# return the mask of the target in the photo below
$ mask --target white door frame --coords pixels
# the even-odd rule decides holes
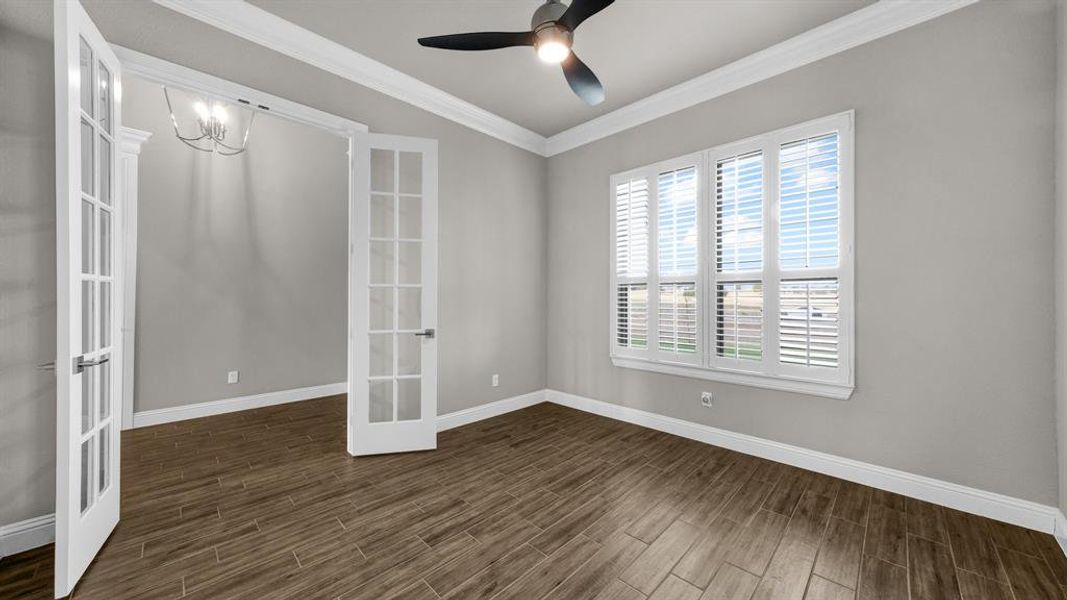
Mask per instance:
[[[133,428],[133,409],[135,314],[136,292],[137,235],[138,173],[138,158],[142,145],[151,137],[152,133],[127,127],[120,127],[118,139],[119,144],[118,193],[124,209],[123,228],[121,232],[121,239],[123,262],[119,267],[123,272],[123,300],[121,318],[121,347],[123,355],[122,376],[122,431]]]
[[[348,249],[348,291],[354,278],[353,271],[358,261],[366,261],[366,250],[354,247],[352,219],[358,199],[357,173],[360,166],[356,158],[357,136],[368,133],[368,127],[364,124],[331,114],[198,71],[116,45],[111,46],[122,65],[124,75],[133,75],[146,80],[207,95],[236,105],[250,103],[257,106],[268,107],[271,114],[328,131],[347,140],[347,152],[349,168],[348,195],[349,216]],[[134,428],[134,340],[135,290],[124,290],[129,301],[123,307],[122,320],[124,327],[123,348],[129,348],[128,360],[129,370],[123,374],[123,429]],[[126,263],[126,277],[131,287],[135,287],[137,228],[136,220],[131,218],[123,236],[122,244],[132,261]],[[126,187],[138,185],[136,168],[120,177],[121,195],[136,198],[136,191]],[[347,343],[349,369],[357,352],[366,351],[354,344],[350,328]],[[349,321],[352,316],[352,305],[349,297],[348,310]],[[351,394],[351,382],[347,388]]]

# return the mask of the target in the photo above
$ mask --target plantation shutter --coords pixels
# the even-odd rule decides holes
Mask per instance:
[[[647,349],[649,342],[648,318],[649,304],[648,291],[650,224],[648,179],[635,177],[618,182],[615,187],[615,245],[616,279],[615,300],[615,343],[617,347],[641,350]]]
[[[658,282],[657,313],[658,350],[688,360],[699,352],[698,302],[698,264],[699,240],[698,221],[699,183],[697,166],[691,165],[658,173],[657,181],[657,278]]]
[[[714,163],[714,196],[715,202],[714,231],[714,276],[715,280],[714,335],[715,353],[713,360],[725,366],[749,368],[763,360],[764,310],[764,221],[765,217],[764,166],[764,151],[749,147],[739,153],[717,158]],[[733,361],[744,361],[739,365],[734,365]]]
[[[778,351],[780,364],[820,368],[836,368],[840,365],[839,295],[840,225],[840,154],[839,133],[831,133],[782,143],[779,150],[779,265],[781,276],[778,297]]]

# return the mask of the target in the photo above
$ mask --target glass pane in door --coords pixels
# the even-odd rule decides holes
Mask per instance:
[[[88,122],[82,119],[81,124],[81,191],[90,196],[94,195],[94,177],[95,173],[94,162],[94,140],[95,138],[93,126]]]
[[[390,422],[393,421],[393,382],[390,378],[389,380],[371,380],[369,384],[369,397],[370,423]]]
[[[79,66],[80,102],[81,108],[89,117],[93,117],[93,95],[91,83],[93,79],[92,75],[93,59],[93,51],[85,39],[79,37]]]
[[[94,251],[93,253],[95,235],[94,231],[94,204],[89,200],[81,200],[81,258],[82,272],[90,274],[94,272]]]
[[[107,425],[101,429],[98,435],[98,471],[97,475],[98,487],[98,491],[102,493],[108,486],[110,477],[110,463],[109,459],[110,445],[110,432],[111,426]]]
[[[398,326],[399,330],[404,331],[418,330],[421,326],[421,311],[422,289],[419,287],[402,287],[397,290],[398,298],[397,306],[398,316]]]
[[[415,194],[417,195],[422,193],[422,154],[417,152],[399,152],[399,192],[402,194]]]
[[[380,241],[372,241],[370,244],[370,282],[373,284],[391,284],[395,283],[395,243],[391,241],[384,242]]]
[[[99,421],[104,421],[110,416],[111,406],[111,362],[106,362],[95,369],[98,375],[99,385],[97,389]]]
[[[396,375],[419,375],[421,372],[421,355],[422,337],[409,332],[398,334],[397,366],[396,371]]]
[[[398,382],[398,395],[397,420],[401,421],[412,420],[417,420],[421,418],[421,379],[400,379]]]
[[[99,210],[99,268],[98,272],[102,275],[107,276],[111,275],[111,247],[112,243],[111,226],[111,211],[107,210]]]
[[[93,492],[91,484],[93,473],[92,471],[93,467],[92,436],[81,443],[80,478],[80,507],[83,513],[91,504],[93,497]]]
[[[370,364],[369,375],[373,377],[386,376],[392,376],[394,367],[393,362],[393,343],[394,333],[389,333],[381,334],[380,333],[370,334]]]
[[[389,193],[395,192],[395,155],[394,151],[373,149],[371,159],[371,191]]]
[[[111,100],[113,83],[109,69],[101,62],[98,65],[98,77],[99,113],[99,121],[104,131],[111,133]]]
[[[112,202],[111,158],[111,143],[104,136],[100,136],[100,140],[99,183],[100,181],[99,198],[104,204],[110,206]]]
[[[399,237],[405,239],[421,239],[422,205],[421,197],[402,196],[399,200]]]
[[[81,351],[83,354],[91,352],[94,347],[94,323],[95,286],[93,281],[82,281],[81,286],[82,289],[81,298],[82,315],[81,320]]]
[[[389,239],[394,237],[395,226],[394,223],[395,218],[394,197],[390,195],[375,194],[371,196],[371,225],[370,236],[373,238],[382,238]]]
[[[378,287],[370,289],[370,297],[369,310],[370,314],[369,327],[370,331],[392,330],[394,323],[394,288],[390,287]]]
[[[403,284],[419,284],[421,281],[421,242],[413,242],[405,241],[399,243],[399,261],[398,270],[399,282]]]
[[[94,424],[94,417],[93,402],[95,394],[93,371],[82,372],[81,397],[81,426],[80,430],[82,434],[89,432],[92,428]]]
[[[105,349],[110,346],[111,326],[111,283],[107,281],[102,281],[99,283],[100,293],[100,299],[98,307],[99,329],[99,345],[100,349]]]

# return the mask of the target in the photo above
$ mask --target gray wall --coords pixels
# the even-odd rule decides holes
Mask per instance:
[[[1067,0],[1059,0],[1057,17],[1057,78],[1056,105],[1057,131],[1056,154],[1057,167],[1056,176],[1056,240],[1055,257],[1056,307],[1055,311],[1056,327],[1056,360],[1057,438],[1059,445],[1059,507],[1067,512]]]
[[[346,381],[348,185],[347,140],[324,131],[263,113],[254,122],[247,153],[231,157],[197,152],[176,140],[160,85],[127,76],[123,82],[123,124],[153,133],[139,156],[138,252],[135,410],[142,411],[266,392]],[[171,89],[171,99],[180,118],[188,118],[195,95]],[[239,384],[226,384],[228,370],[240,370]],[[241,134],[243,123],[231,122],[231,136]],[[231,108],[232,122],[241,114]]]
[[[112,42],[367,124],[374,131],[433,138],[439,140],[439,282],[439,413],[448,413],[545,387],[546,281],[544,159],[149,3],[84,1],[95,22]],[[0,525],[51,513],[54,501],[55,394],[52,376],[34,371],[33,364],[53,359],[55,338],[53,93],[51,1],[5,0],[0,3],[0,62],[3,150],[18,157],[3,163],[3,243],[18,246],[1,259],[3,290],[3,357],[0,393],[0,443],[18,450],[0,454]],[[489,386],[492,373],[500,373],[500,387]],[[216,380],[226,364],[203,376]]]
[[[982,3],[549,159],[549,292],[548,383],[551,388],[1048,504],[1058,502],[1053,387],[1053,144],[1055,23],[1049,3]],[[608,358],[609,174],[848,109],[856,109],[856,212],[857,388],[850,401],[840,401],[615,368]],[[717,402],[712,410],[699,407],[700,390],[714,390]]]
[[[55,480],[55,379],[51,373],[37,370],[34,366],[54,359],[56,347],[56,285],[53,66],[51,39],[42,39],[31,32],[39,23],[9,23],[9,7],[0,3],[0,197],[0,525],[52,512]]]

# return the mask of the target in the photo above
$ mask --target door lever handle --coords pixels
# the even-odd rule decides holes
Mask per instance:
[[[44,371],[55,371],[55,361],[49,361],[49,362],[39,364],[35,367],[39,370]]]
[[[95,360],[86,361],[83,356],[78,356],[73,359],[73,374],[80,374],[85,368],[97,366],[104,364],[110,361],[110,356],[106,356]]]
[[[428,328],[423,331],[414,333],[414,335],[424,337],[431,339],[435,337],[435,329]]]

